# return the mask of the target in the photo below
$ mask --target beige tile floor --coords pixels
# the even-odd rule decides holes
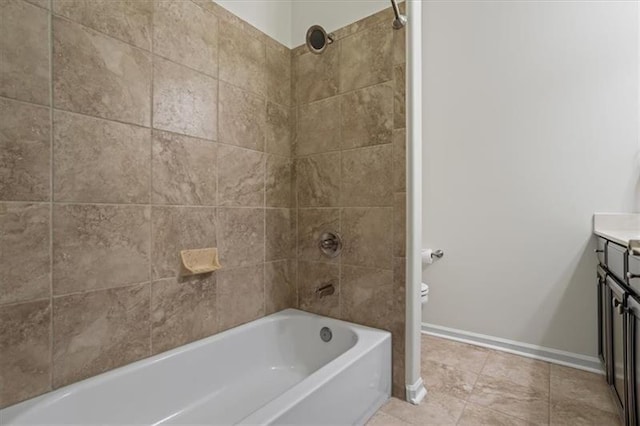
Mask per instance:
[[[387,403],[369,422],[367,426],[446,425],[485,425],[490,426],[515,425],[559,425],[568,426],[591,425],[597,426],[620,425],[611,396],[603,376],[574,369],[475,346],[424,335],[422,339],[422,375],[429,393],[422,405],[415,406],[394,398]]]

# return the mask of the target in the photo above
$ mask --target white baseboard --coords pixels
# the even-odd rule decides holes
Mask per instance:
[[[599,358],[520,342],[461,330],[426,323],[422,323],[422,333],[434,336],[506,352],[530,358],[546,361],[552,363],[600,374],[604,374]]]
[[[414,384],[406,385],[406,398],[408,402],[412,404],[417,405],[426,397],[427,393],[426,389],[423,382],[421,376]]]

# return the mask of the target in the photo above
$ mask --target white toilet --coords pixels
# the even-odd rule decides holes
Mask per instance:
[[[424,283],[421,283],[421,302],[423,306],[427,304],[428,300],[429,288],[428,284]]]

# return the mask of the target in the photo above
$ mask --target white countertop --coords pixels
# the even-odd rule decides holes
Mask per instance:
[[[630,241],[635,240],[640,240],[640,233],[637,232],[627,231],[612,230],[602,229],[603,230],[594,231],[595,234],[602,237],[606,239],[617,243],[626,247],[628,247]]]
[[[604,213],[596,213],[594,216],[594,234],[595,234],[629,248],[631,240],[640,240],[640,214],[626,214]]]

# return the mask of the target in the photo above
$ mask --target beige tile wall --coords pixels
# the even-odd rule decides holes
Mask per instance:
[[[122,365],[155,354],[297,304],[293,255],[292,213],[291,86],[291,51],[209,1],[1,0],[0,15],[0,408]],[[218,246],[223,270],[207,276],[179,278],[179,250]]]
[[[320,55],[309,53],[303,45],[292,51],[293,95],[296,114],[294,140],[297,228],[297,282],[300,309],[392,331],[393,337],[393,394],[404,399],[405,252],[405,152],[405,30],[395,31],[391,28],[392,14],[389,9],[335,31],[336,41]],[[327,229],[341,233],[344,245],[343,253],[335,259],[325,258],[317,248],[319,235]],[[321,299],[315,293],[316,289],[331,282],[336,288],[335,294]]]
[[[0,408],[289,307],[294,307],[393,331],[394,395],[404,395],[404,222],[405,200],[404,31],[392,32],[388,10],[336,31],[336,42],[321,56],[312,55],[303,47],[289,50],[208,0],[145,0],[113,2],[109,0],[5,0],[0,3],[0,275]],[[218,246],[223,270],[207,276],[180,278],[180,249]],[[316,237],[327,228],[343,233],[345,252],[335,260],[320,256]],[[329,281],[336,286],[336,295],[319,300],[314,290]]]

